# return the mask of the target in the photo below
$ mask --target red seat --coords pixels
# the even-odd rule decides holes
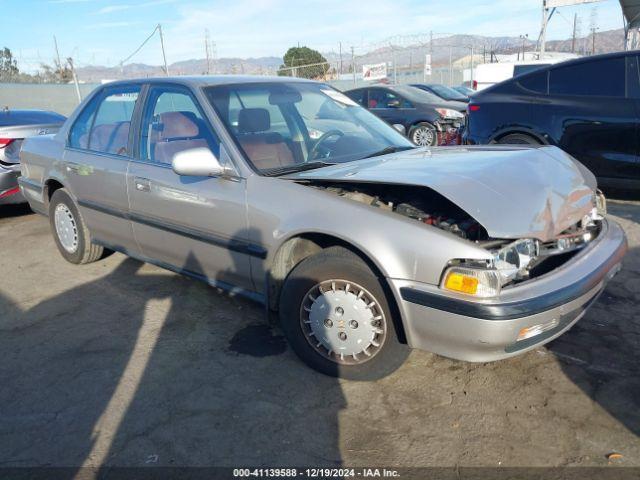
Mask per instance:
[[[293,165],[295,161],[294,156],[289,146],[278,132],[269,132],[271,126],[269,110],[261,108],[243,108],[238,115],[238,139],[244,151],[256,168],[261,170]]]
[[[209,146],[201,131],[198,118],[191,112],[166,112],[158,115],[158,120],[156,124],[158,128],[151,139],[151,144],[152,160],[160,163],[171,164],[175,154],[182,151],[197,148]]]

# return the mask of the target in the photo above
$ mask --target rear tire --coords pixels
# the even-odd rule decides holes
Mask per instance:
[[[330,247],[302,261],[294,268],[285,281],[280,300],[280,320],[285,335],[296,354],[311,368],[330,376],[356,380],[375,380],[387,376],[402,365],[409,353],[408,347],[399,341],[382,282],[361,258],[347,249],[340,247]]]
[[[66,189],[62,188],[55,191],[51,198],[49,206],[49,217],[52,233],[56,244],[62,256],[72,264],[84,264],[93,262],[101,258],[104,252],[103,247],[92,243],[92,238],[75,202]]]
[[[541,145],[541,143],[531,136],[526,134],[510,134],[500,138],[497,142],[498,144],[521,145]]]

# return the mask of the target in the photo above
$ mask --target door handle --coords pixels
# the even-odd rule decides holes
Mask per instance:
[[[134,178],[135,188],[136,190],[142,192],[150,192],[151,188],[151,184],[150,180],[144,178],[136,177]]]

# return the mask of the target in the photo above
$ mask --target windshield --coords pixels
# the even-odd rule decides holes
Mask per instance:
[[[215,86],[206,88],[205,92],[212,105],[247,158],[260,173],[267,175],[307,169],[328,164],[350,162],[378,154],[412,148],[413,144],[394,129],[358,105],[345,95],[324,84],[300,82],[270,82]]]
[[[393,86],[392,90],[402,95],[406,98],[412,102],[418,103],[433,104],[442,104],[442,99],[431,93],[414,86],[406,85]]]
[[[450,100],[466,100],[466,96],[449,87],[443,85],[439,85],[430,85],[430,87],[436,94],[445,99]]]

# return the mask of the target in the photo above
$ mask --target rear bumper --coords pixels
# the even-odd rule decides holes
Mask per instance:
[[[0,166],[0,205],[27,203],[18,186],[18,178],[20,174],[19,170],[8,169]]]
[[[590,245],[568,262],[553,272],[515,287],[504,290],[499,301],[470,301],[461,297],[445,295],[438,287],[400,280],[390,280],[398,298],[410,347],[427,350],[445,356],[466,361],[481,362],[497,360],[517,355],[550,341],[564,333],[581,318],[590,305],[595,301],[607,283],[621,269],[621,261],[627,250],[627,242],[623,231],[616,223],[604,221],[601,235]],[[517,341],[519,332],[523,329],[540,325],[553,325],[550,329],[528,339]]]

